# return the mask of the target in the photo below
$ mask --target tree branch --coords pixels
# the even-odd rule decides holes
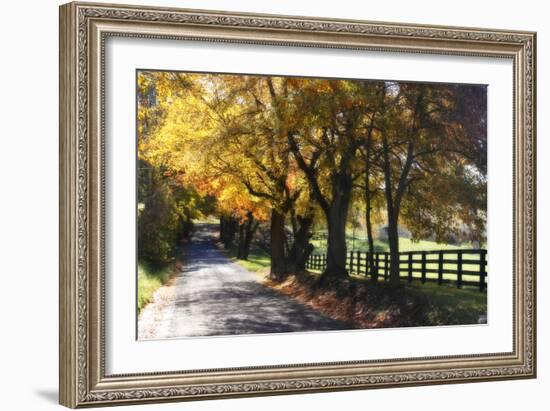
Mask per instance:
[[[304,173],[310,184],[315,197],[324,212],[328,214],[329,210],[329,204],[327,200],[323,195],[318,182],[314,169],[306,163],[298,146],[293,133],[288,131],[287,136],[290,148],[300,168]]]

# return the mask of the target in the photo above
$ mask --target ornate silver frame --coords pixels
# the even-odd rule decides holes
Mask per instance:
[[[69,407],[96,406],[176,400],[194,400],[259,395],[358,389],[525,378],[534,378],[536,374],[535,243],[535,136],[536,34],[531,32],[509,31],[266,15],[84,3],[70,3],[60,7],[60,403]],[[108,36],[183,39],[275,45],[342,48],[499,57],[512,59],[514,64],[514,253],[514,348],[512,352],[479,355],[380,360],[212,370],[180,371],[134,375],[106,375],[104,364],[104,319],[103,315],[104,271],[104,243],[103,96],[104,41]]]

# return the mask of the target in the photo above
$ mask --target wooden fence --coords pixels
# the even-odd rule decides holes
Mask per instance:
[[[419,251],[400,252],[400,278],[406,278],[410,283],[414,280],[419,280],[423,283],[428,282],[435,282],[440,285],[446,283],[455,284],[459,289],[463,286],[476,286],[481,291],[485,290],[487,285],[487,249],[460,249],[458,250]],[[346,268],[352,274],[370,276],[369,263],[369,252],[352,251],[347,254]],[[379,279],[388,281],[390,272],[390,252],[373,252],[374,262],[374,269],[378,272]],[[326,254],[312,254],[309,259],[306,268],[311,270],[322,271],[326,268]]]

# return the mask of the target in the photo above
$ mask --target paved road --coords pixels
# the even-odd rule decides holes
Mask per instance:
[[[202,226],[196,233],[184,253],[184,267],[171,284],[160,289],[153,302],[143,309],[138,324],[139,339],[158,339],[197,336],[202,336],[289,332],[294,331],[313,331],[349,329],[344,323],[331,319],[308,307],[259,283],[257,276],[225,257],[212,243],[213,227]]]

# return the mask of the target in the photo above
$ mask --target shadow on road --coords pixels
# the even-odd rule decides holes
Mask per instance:
[[[255,275],[222,254],[214,244],[216,225],[199,225],[191,241],[184,249],[184,263],[182,271],[176,276],[174,298],[165,308],[156,325],[155,339],[197,336],[255,334],[335,330],[350,329],[345,323],[329,318],[306,306],[259,283]]]

